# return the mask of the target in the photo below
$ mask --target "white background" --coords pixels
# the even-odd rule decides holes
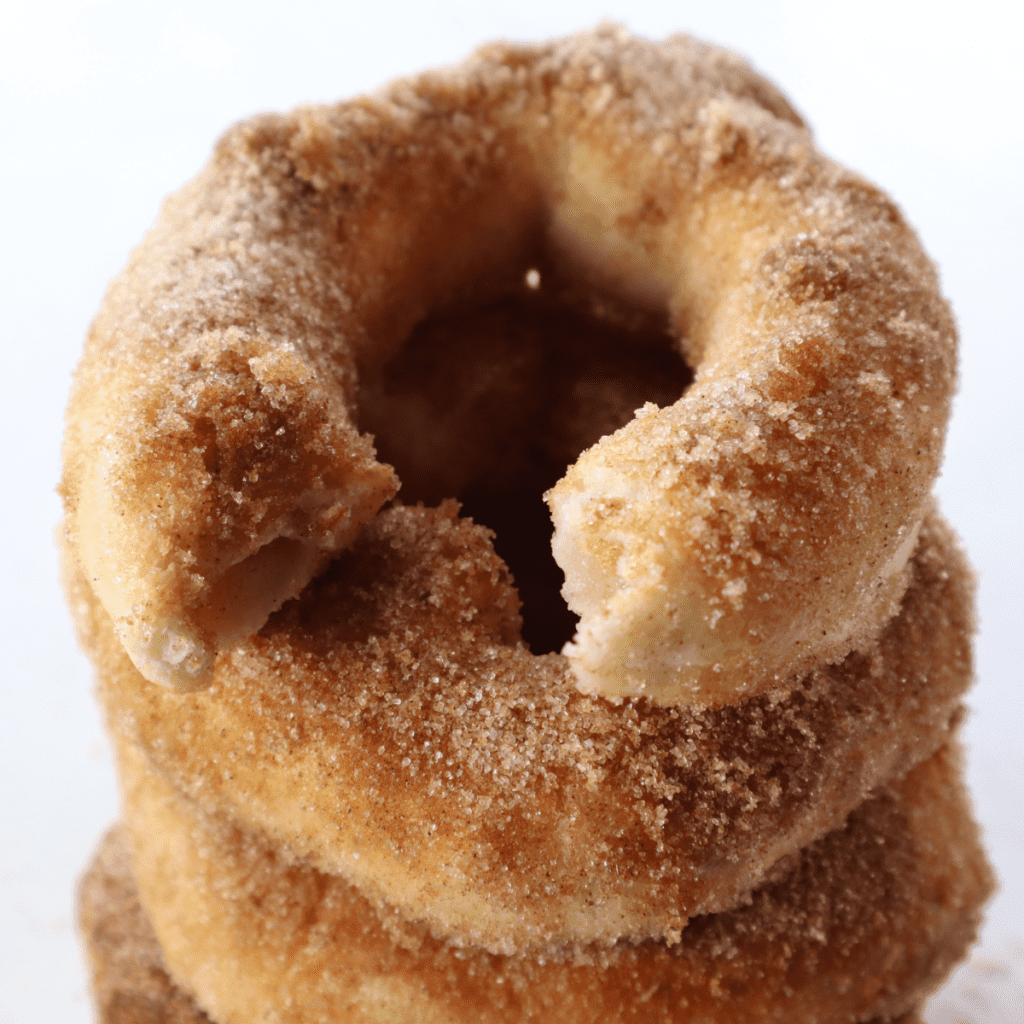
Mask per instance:
[[[902,205],[938,264],[963,332],[962,379],[938,495],[964,539],[981,576],[978,677],[967,734],[976,804],[1004,888],[991,908],[980,959],[959,975],[929,1010],[933,1024],[961,1016],[978,1024],[1024,1022],[1024,755],[1021,741],[1024,698],[1017,645],[1024,628],[1021,591],[1024,434],[1020,425],[1024,342],[1021,171],[1024,161],[1022,16],[1011,3],[790,0],[695,0],[691,2],[519,0],[490,9],[478,2],[403,0],[269,3],[11,2],[0,3],[0,173],[4,197],[0,237],[0,345],[5,393],[0,404],[0,541],[2,556],[0,675],[0,1021],[80,1024],[91,1017],[71,906],[74,881],[102,829],[117,816],[117,802],[106,745],[90,696],[90,669],[75,647],[59,590],[52,534],[61,512],[56,498],[62,406],[84,332],[106,285],[151,222],[163,196],[197,171],[223,127],[249,113],[368,91],[396,75],[455,60],[488,38],[542,39],[613,18],[652,38],[684,29],[742,52],[781,86],[814,127],[822,149],[883,185]]]

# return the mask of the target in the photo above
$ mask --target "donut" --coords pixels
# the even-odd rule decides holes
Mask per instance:
[[[213,688],[183,697],[144,680],[127,657],[104,610],[81,578],[76,585],[80,631],[99,671],[98,691],[111,731],[143,752],[152,769],[199,804],[336,875],[456,944],[503,953],[676,935],[693,915],[731,907],[761,880],[773,863],[838,825],[875,785],[907,771],[946,741],[971,677],[972,590],[970,573],[950,529],[933,513],[923,524],[902,609],[870,649],[817,669],[785,689],[732,706],[698,712],[631,698],[620,705],[579,693],[561,657],[537,658],[514,644],[516,598],[484,531],[448,509],[397,507],[376,517],[345,556],[243,646],[220,660]],[[448,634],[451,619],[465,622],[461,637]]]
[[[185,692],[215,684],[217,666],[365,532],[402,485],[404,466],[381,462],[364,423],[375,421],[376,444],[414,462],[416,416],[374,419],[388,404],[388,376],[415,331],[475,317],[526,293],[617,334],[625,352],[656,336],[693,377],[680,393],[656,396],[569,462],[547,491],[566,603],[580,621],[563,654],[576,686],[613,699],[642,695],[663,706],[721,707],[783,688],[792,678],[868,644],[895,611],[908,581],[907,566],[937,470],[954,381],[955,328],[931,265],[896,206],[875,187],[817,153],[801,119],[778,91],[733,55],[681,36],[655,45],[607,28],[541,46],[487,46],[459,68],[400,82],[374,97],[249,120],[226,133],[207,167],[165,206],[156,225],[109,290],[89,336],[68,407],[63,486],[68,541],[134,665],[147,679]],[[502,462],[495,431],[523,447],[520,415],[543,385],[527,375],[498,382],[500,423],[478,418],[468,450],[434,451],[433,463],[463,460],[450,474],[453,485],[474,492],[473,465]]]
[[[141,907],[130,867],[127,840],[122,827],[110,829],[102,841],[82,881],[79,892],[79,920],[93,969],[98,1024],[135,1024],[142,1019],[148,1024],[210,1024],[210,1019],[168,975],[161,951],[148,919]],[[868,1024],[924,1024],[924,1018],[915,1010],[886,1022],[876,1019]]]
[[[103,301],[72,389],[65,439],[63,552],[67,590],[119,760],[124,817],[81,889],[81,914],[103,1019],[245,1022],[611,1022],[910,1021],[972,940],[992,882],[965,799],[954,735],[971,675],[972,581],[965,559],[931,499],[954,382],[956,333],[933,269],[896,207],[874,187],[816,152],[804,122],[783,97],[738,58],[682,36],[653,45],[611,28],[539,46],[489,45],[458,67],[396,83],[372,97],[251,119],[228,131],[197,178],[172,198]]]
[[[126,787],[124,812],[139,895],[175,980],[220,1024],[265,1020],[286,1024],[344,1020],[404,1024],[565,1020],[567,1024],[705,1022],[712,1024],[744,1024],[782,1019],[833,1024],[898,1017],[921,1003],[972,942],[992,882],[963,791],[958,754],[946,747],[896,785],[885,787],[854,812],[846,826],[791,858],[744,907],[692,921],[677,943],[623,944],[589,958],[537,960],[453,950],[424,931],[379,913],[356,891],[221,821],[200,816],[146,768],[142,758],[127,747],[121,765]]]

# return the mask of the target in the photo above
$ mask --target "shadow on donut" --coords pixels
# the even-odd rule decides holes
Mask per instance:
[[[374,435],[379,459],[394,466],[402,482],[399,501],[434,506],[452,496],[461,502],[461,514],[495,531],[494,548],[511,570],[522,603],[523,639],[534,654],[557,652],[574,635],[577,621],[560,594],[564,576],[551,554],[552,521],[542,497],[584,450],[629,422],[647,401],[663,407],[678,400],[692,380],[692,374],[677,352],[665,312],[626,307],[618,300],[582,290],[550,268],[524,270],[521,287],[502,295],[448,309],[427,318],[415,327],[395,358],[360,384],[360,428]]]

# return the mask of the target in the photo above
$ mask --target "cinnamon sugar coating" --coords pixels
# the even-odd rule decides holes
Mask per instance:
[[[396,508],[378,517],[343,559],[231,656],[220,660],[213,688],[184,698],[143,680],[124,653],[104,612],[80,578],[73,602],[84,641],[99,671],[99,694],[113,732],[140,748],[156,771],[199,803],[351,882],[458,945],[481,945],[497,953],[675,934],[692,915],[733,906],[777,860],[838,825],[874,785],[906,771],[945,741],[971,677],[971,574],[949,529],[935,516],[925,521],[904,606],[872,648],[738,706],[698,712],[632,700],[618,706],[578,693],[562,656],[534,657],[517,640],[516,596],[485,530],[442,510]]]
[[[815,151],[807,127],[785,99],[738,58],[682,36],[653,45],[611,27],[541,46],[486,46],[461,66],[395,83],[374,97],[254,118],[228,131],[204,171],[173,198],[109,292],[90,333],[68,409],[64,475],[66,587],[119,756],[135,880],[115,839],[82,885],[82,912],[102,1020],[298,1024],[345,1021],[765,1024],[768,1020],[921,1024],[917,1008],[971,943],[991,881],[966,804],[952,738],[972,672],[970,569],[930,499],[954,383],[955,329],[932,266],[891,200]]]
[[[122,827],[116,827],[105,836],[82,881],[79,896],[79,910],[84,940],[93,966],[99,1024],[207,1024],[209,1019],[190,997],[169,979],[160,949],[148,919],[139,904],[129,862],[126,837]],[[891,1020],[888,1024],[925,1024],[919,1011],[914,1010]],[[152,998],[158,985],[162,998]],[[868,1024],[886,1024],[879,1018]]]
[[[375,97],[254,119],[228,131],[201,175],[167,203],[158,222],[110,290],[93,326],[69,406],[64,485],[69,539],[133,662],[148,679],[186,690],[210,685],[215,658],[252,633],[363,531],[402,482],[359,430],[361,385],[375,380],[423,318],[509,295],[537,269],[615,324],[623,308],[664,321],[696,379],[680,400],[637,417],[587,450],[549,494],[568,604],[582,619],[567,653],[579,685],[591,692],[709,708],[775,689],[792,676],[868,642],[898,605],[915,536],[937,468],[954,376],[955,332],[933,270],[899,212],[876,188],[817,154],[799,117],[772,86],[731,55],[682,36],[654,45],[608,29],[543,46],[489,46],[456,69],[400,82]]]
[[[139,903],[129,861],[129,853],[123,830],[118,827],[110,830],[104,837],[80,883],[78,897],[78,922],[90,964],[93,996],[99,1024],[210,1024],[210,1018],[175,983],[167,973],[159,944]]]
[[[992,882],[959,779],[959,758],[947,748],[857,809],[846,826],[793,857],[742,908],[692,921],[677,944],[626,944],[571,961],[503,957],[452,948],[385,913],[382,917],[354,888],[289,858],[250,835],[191,810],[130,751],[121,763],[127,787],[125,811],[139,893],[175,977],[220,1024],[265,1020],[280,1024],[323,1024],[340,1020],[394,1024],[535,1022],[680,1024],[697,1020],[711,1024],[749,1024],[779,1019],[834,1024],[898,1017],[923,1001],[972,941]]]

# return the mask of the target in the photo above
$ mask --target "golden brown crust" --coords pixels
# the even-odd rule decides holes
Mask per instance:
[[[698,713],[633,701],[618,707],[579,694],[559,657],[535,658],[509,640],[516,624],[515,599],[484,531],[443,511],[398,508],[378,518],[346,558],[219,667],[215,687],[183,698],[143,680],[127,659],[98,603],[80,583],[79,622],[99,671],[99,693],[113,730],[141,748],[154,768],[200,804],[260,832],[460,944],[479,944],[496,951],[674,933],[694,914],[732,906],[776,860],[838,825],[872,787],[907,770],[942,744],[971,676],[972,597],[969,572],[950,530],[935,516],[927,521],[912,566],[914,579],[900,614],[870,651],[822,668],[784,691],[736,706]],[[447,631],[453,618],[464,623],[460,636]]]
[[[731,56],[681,37],[655,45],[604,30],[539,47],[489,46],[458,69],[398,83],[381,96],[250,121],[226,134],[208,168],[174,199],[108,295],[91,333],[69,408],[64,488],[71,542],[131,657],[146,677],[185,689],[210,683],[214,653],[231,647],[349,543],[397,486],[353,424],[360,379],[393,355],[410,329],[432,311],[506,291],[540,260],[592,291],[665,308],[697,380],[679,403],[639,418],[590,450],[550,495],[569,602],[584,617],[569,656],[581,686],[611,694],[645,693],[665,703],[720,704],[775,687],[792,673],[865,643],[894,611],[906,579],[902,569],[937,469],[952,387],[955,333],[932,268],[896,208],[873,187],[816,154],[798,117],[772,87]]]
[[[388,915],[382,920],[367,901],[338,879],[318,873],[226,824],[196,816],[128,750],[122,764],[127,785],[126,815],[139,891],[173,973],[222,1024],[264,1019],[283,1024],[346,1020],[395,1024],[471,1020],[480,1024],[559,1020],[572,1024],[667,1024],[699,1019],[709,1024],[749,1024],[780,1019],[835,1024],[898,1016],[922,1001],[970,946],[992,883],[961,784],[959,758],[947,749],[857,809],[846,828],[815,844],[778,872],[745,908],[692,921],[676,945],[625,945],[570,962],[504,957],[453,949]]]

